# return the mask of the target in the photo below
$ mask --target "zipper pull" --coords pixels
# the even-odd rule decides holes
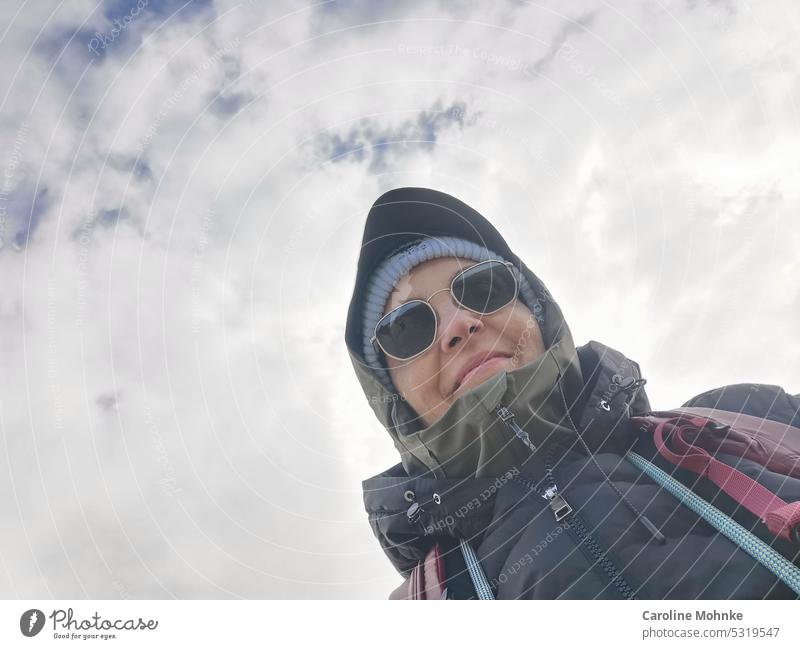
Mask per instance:
[[[555,485],[544,490],[544,494],[549,502],[549,506],[554,514],[556,522],[559,522],[573,512],[572,508],[563,497],[559,494]]]
[[[505,425],[534,453],[538,448],[531,442],[528,433],[515,422],[515,414],[506,407],[500,406],[496,411],[498,415]]]

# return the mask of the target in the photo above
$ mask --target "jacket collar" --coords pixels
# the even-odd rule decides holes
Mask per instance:
[[[518,474],[538,475],[541,471],[536,455],[505,473],[495,477],[475,478],[441,478],[428,469],[410,477],[402,462],[363,481],[362,486],[365,506],[373,532],[396,568],[405,575],[421,559],[437,537],[467,538],[476,541],[492,520],[496,493]],[[604,450],[623,452],[629,447],[627,420],[631,416],[651,410],[638,364],[616,350],[596,341],[590,342],[576,349],[584,380],[583,390],[571,404],[570,415],[592,453]],[[580,452],[583,448],[573,430],[572,447]]]

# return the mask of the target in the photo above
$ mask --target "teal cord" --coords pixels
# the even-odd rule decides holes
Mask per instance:
[[[800,596],[800,568],[738,523],[696,494],[673,477],[635,452],[628,451],[625,458],[678,499],[683,504],[702,517],[711,525],[740,547],[784,582],[787,586]]]
[[[466,540],[460,538],[460,544],[463,556],[471,579],[475,588],[476,593],[479,599],[484,600],[491,600],[495,599],[488,581],[472,548]]]

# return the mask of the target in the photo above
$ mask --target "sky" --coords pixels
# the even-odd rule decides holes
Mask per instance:
[[[702,391],[739,382],[767,383],[800,394],[799,204],[800,9],[789,1],[469,2],[287,2],[75,1],[0,3],[0,317],[0,598],[385,598],[401,581],[369,530],[360,482],[400,461],[361,390],[343,344],[344,326],[366,214],[378,195],[397,186],[428,186],[455,195],[487,216],[561,304],[577,345],[597,339],[640,363],[653,409],[676,407]]]

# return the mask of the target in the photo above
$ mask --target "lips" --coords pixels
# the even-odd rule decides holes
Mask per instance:
[[[510,355],[500,352],[482,352],[474,356],[462,367],[457,376],[455,384],[450,393],[451,396],[467,381],[475,374],[479,373],[481,366],[495,359],[502,358],[510,358]]]

